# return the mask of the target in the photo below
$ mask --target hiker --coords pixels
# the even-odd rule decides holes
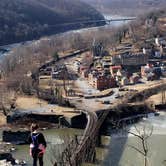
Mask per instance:
[[[39,132],[38,131],[39,125],[35,123],[32,123],[31,128],[31,133],[28,139],[28,141],[30,144],[30,154],[33,158],[33,166],[37,166],[37,162],[39,158],[39,165],[42,166],[43,166],[43,156],[45,152],[46,146],[46,142],[43,134]]]

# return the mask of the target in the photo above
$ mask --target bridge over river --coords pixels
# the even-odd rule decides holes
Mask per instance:
[[[98,141],[100,128],[103,123],[108,115],[110,110],[116,108],[121,104],[127,103],[132,99],[136,97],[144,94],[145,96],[140,100],[144,100],[144,99],[149,97],[152,95],[164,90],[166,90],[166,83],[159,81],[159,82],[154,85],[154,86],[149,88],[149,89],[137,92],[133,92],[130,94],[121,99],[117,100],[116,100],[114,94],[111,101],[115,103],[113,104],[107,108],[104,109],[100,108],[92,109],[91,107],[87,108],[88,105],[87,100],[89,99],[82,99],[82,104],[75,102],[74,103],[77,108],[82,109],[85,114],[86,114],[88,121],[86,127],[82,136],[79,140],[77,146],[75,146],[72,154],[66,158],[65,157],[67,156],[63,156],[65,161],[65,165],[74,166],[78,166],[82,164],[84,162],[93,162],[95,158],[95,148],[96,144]],[[91,104],[89,105],[94,105],[93,100],[91,100]]]

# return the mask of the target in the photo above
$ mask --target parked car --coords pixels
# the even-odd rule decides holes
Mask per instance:
[[[103,102],[102,100],[102,104],[110,104],[110,101],[108,100],[104,100]]]
[[[90,95],[92,94],[92,90],[88,90],[87,94]]]
[[[116,97],[114,98],[120,98],[120,95],[118,94],[114,96]]]

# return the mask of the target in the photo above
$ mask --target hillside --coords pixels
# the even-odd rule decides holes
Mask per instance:
[[[100,11],[104,13],[115,14],[121,14],[133,16],[131,15],[138,15],[147,12],[151,10],[157,9],[165,6],[166,8],[166,1],[164,0],[83,0],[81,1],[86,2],[93,6]]]
[[[0,45],[21,41],[29,40],[37,38],[43,35],[48,35],[50,34],[62,32],[67,30],[81,28],[79,27],[93,26],[93,24],[68,24],[70,23],[91,20],[96,20],[103,19],[103,16],[96,10],[83,2],[79,2],[78,0],[0,0]]]

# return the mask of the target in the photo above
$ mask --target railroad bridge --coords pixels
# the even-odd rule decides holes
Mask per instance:
[[[116,103],[111,107],[109,109],[101,110],[97,113],[93,112],[90,110],[85,110],[83,111],[87,116],[88,121],[82,137],[78,139],[76,137],[76,141],[72,141],[70,145],[66,148],[62,154],[62,158],[63,164],[59,164],[61,165],[68,166],[78,166],[82,164],[84,162],[91,162],[95,161],[95,148],[96,144],[100,141],[99,135],[100,129],[103,123],[108,115],[110,110],[116,108],[121,104],[127,103],[131,100],[134,100],[135,97],[137,102],[137,97],[141,95],[146,95],[142,98],[142,102],[145,98],[151,97],[150,96],[159,92],[164,91],[166,90],[166,83],[160,82],[159,83],[149,88],[149,89],[137,92],[134,92],[126,97],[120,100],[120,102]],[[145,115],[140,115],[143,116]],[[76,144],[74,143],[77,142]]]

